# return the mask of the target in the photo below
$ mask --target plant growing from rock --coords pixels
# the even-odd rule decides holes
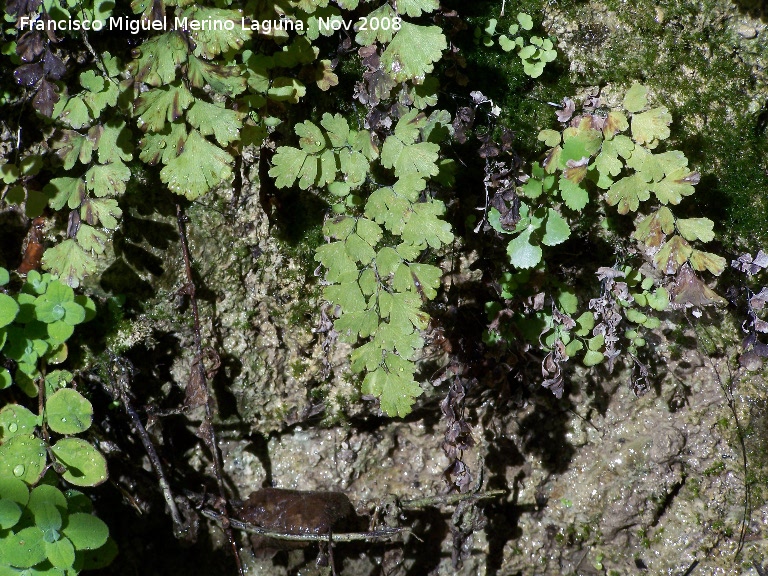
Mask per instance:
[[[646,201],[651,209],[637,214],[632,238],[638,242],[637,253],[648,259],[636,258],[638,264],[598,268],[597,277],[602,283],[602,296],[589,300],[588,309],[577,316],[579,302],[574,290],[556,281],[549,286],[550,304],[540,299],[518,313],[505,313],[529,342],[540,342],[548,353],[543,363],[544,383],[559,397],[564,389],[560,363],[582,353],[583,364],[590,366],[605,363],[612,369],[624,344],[632,359],[646,342],[642,334],[661,325],[657,313],[671,307],[695,307],[724,302],[695,275],[706,270],[716,276],[724,270],[725,258],[701,249],[694,243],[714,240],[713,222],[705,218],[677,218],[670,208],[694,193],[700,175],[688,168],[688,159],[680,150],[655,151],[668,136],[672,117],[664,106],[649,108],[646,87],[636,83],[626,92],[622,110],[604,110],[597,107],[598,102],[590,101],[581,114],[574,116],[575,104],[567,98],[557,118],[565,125],[562,131],[548,129],[540,132],[539,139],[549,147],[543,162],[535,162],[523,185],[518,188],[520,207],[490,208],[488,222],[499,234],[512,237],[506,249],[514,271],[503,276],[501,298],[512,299],[527,294],[534,277],[547,273],[547,253],[570,238],[574,224],[588,215],[586,208],[590,203],[603,202],[623,215],[637,212]],[[498,340],[502,305],[491,304],[488,311],[493,321],[488,341]],[[640,367],[640,381],[648,375]]]
[[[515,50],[523,65],[524,74],[534,78],[541,76],[547,64],[555,60],[557,56],[557,52],[551,39],[534,35],[527,38],[523,35],[523,31],[530,32],[533,28],[533,19],[529,14],[521,12],[517,16],[517,22],[510,25],[505,33],[497,33],[498,19],[490,19],[484,28],[475,28],[475,41],[487,47],[492,47],[496,41],[503,51],[508,53]]]

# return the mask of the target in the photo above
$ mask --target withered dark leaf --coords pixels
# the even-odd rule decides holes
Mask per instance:
[[[43,65],[40,63],[36,63],[32,64],[25,64],[18,67],[14,72],[14,77],[18,84],[30,87],[34,86],[43,78],[44,74]]]
[[[42,35],[36,31],[29,31],[22,35],[17,44],[16,49],[16,53],[22,61],[29,63],[34,61],[43,53],[45,46]]]
[[[679,270],[669,291],[672,308],[695,307],[700,307],[717,304],[724,304],[727,302],[712,290],[701,280],[697,277],[688,263],[685,263]]]
[[[555,112],[559,122],[563,123],[568,122],[572,116],[575,110],[575,104],[573,100],[567,97],[565,97],[562,102],[562,109]]]
[[[37,111],[46,116],[51,117],[53,112],[54,105],[59,101],[59,96],[55,89],[55,85],[47,80],[43,80],[40,85],[33,99],[32,104]]]
[[[6,12],[11,15],[16,15],[19,17],[26,16],[37,11],[43,0],[7,0],[6,7]]]
[[[66,67],[62,60],[57,55],[53,54],[50,50],[46,50],[43,60],[44,64],[43,69],[47,77],[56,80],[60,80],[66,72]]]
[[[768,302],[768,287],[763,287],[759,293],[753,295],[750,299],[750,305],[753,309],[758,310],[763,309]]]

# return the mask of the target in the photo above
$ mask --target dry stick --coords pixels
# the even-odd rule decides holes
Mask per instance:
[[[174,526],[174,534],[177,538],[183,535],[186,530],[185,525],[178,510],[162,466],[161,461],[149,436],[130,400],[130,386],[127,380],[128,371],[125,366],[120,365],[118,358],[115,363],[123,374],[122,378],[116,380],[113,369],[108,369],[112,388],[107,390],[113,398],[121,403],[142,443],[157,476],[162,493],[171,515]]]
[[[507,494],[507,490],[493,490],[486,492],[478,492],[428,497],[417,499],[401,501],[399,506],[404,510],[413,510],[440,505],[445,505],[447,506],[459,503],[463,501],[475,501],[495,498]]]
[[[324,534],[316,533],[305,533],[301,534],[289,533],[272,530],[248,523],[226,518],[221,514],[208,509],[203,509],[199,512],[204,516],[224,524],[228,522],[230,526],[245,532],[279,540],[306,542],[325,542],[331,539],[336,542],[369,541],[387,541],[395,536],[411,531],[409,528],[384,528],[367,532],[331,533]]]
[[[176,208],[179,233],[184,258],[188,292],[193,314],[195,347],[198,361],[193,364],[193,369],[197,369],[199,378],[206,388],[205,421],[200,430],[207,435],[206,441],[212,453],[215,474],[220,496],[225,503],[225,512],[222,516],[221,525],[233,551],[239,574],[244,576],[244,571],[235,539],[230,525],[231,521],[226,513],[226,506],[229,501],[225,488],[222,473],[222,465],[215,432],[213,425],[213,413],[211,405],[211,395],[204,368],[202,342],[198,307],[196,296],[196,289],[192,275],[191,260],[187,239],[186,228],[186,217],[183,213],[181,206],[177,203]]]

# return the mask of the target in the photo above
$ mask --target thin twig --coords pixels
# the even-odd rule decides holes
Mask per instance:
[[[207,379],[203,361],[203,350],[199,314],[191,263],[191,258],[187,240],[186,227],[187,218],[184,214],[180,204],[176,204],[178,230],[183,253],[188,292],[193,315],[195,350],[198,361],[193,364],[192,369],[198,371],[199,380],[206,387],[205,418],[204,425],[200,427],[201,432],[207,436],[205,440],[211,452],[214,466],[214,472],[220,496],[224,502],[229,503],[222,475],[222,463],[215,432],[213,425],[213,411],[211,403],[212,396]],[[240,576],[245,576],[237,544],[230,526],[231,520],[227,517],[225,504],[225,513],[223,517],[222,527],[232,549]]]
[[[404,510],[414,510],[441,505],[446,506],[450,506],[465,501],[476,501],[496,498],[507,494],[507,490],[494,490],[486,492],[466,493],[428,497],[404,501],[400,501],[400,507]]]
[[[111,382],[109,388],[105,387],[112,397],[117,401],[121,403],[143,445],[146,452],[158,478],[158,482],[173,522],[174,535],[179,539],[187,530],[175,502],[160,459],[150,438],[138,414],[132,405],[130,397],[130,380],[131,368],[130,363],[123,359],[115,358],[113,366],[106,368]],[[120,371],[120,378],[116,377],[113,367]]]
[[[386,541],[400,534],[410,532],[410,528],[384,528],[367,532],[333,533],[305,533],[299,534],[276,531],[226,517],[210,509],[203,509],[199,512],[204,516],[214,520],[223,525],[227,522],[232,527],[245,532],[279,540],[303,542],[325,542],[331,539],[335,542],[370,541]]]

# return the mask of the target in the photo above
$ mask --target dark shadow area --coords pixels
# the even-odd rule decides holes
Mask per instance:
[[[768,2],[765,0],[734,0],[734,3],[741,12],[745,13],[754,18],[759,18],[764,22],[768,21]]]
[[[567,470],[576,450],[566,439],[570,417],[564,408],[571,407],[569,402],[563,401],[557,406],[554,396],[541,396],[537,398],[536,409],[522,419],[519,423],[524,450],[541,458],[543,468],[552,473],[561,474]]]
[[[22,247],[28,228],[25,222],[24,216],[20,213],[13,209],[6,209],[0,213],[0,266],[4,267],[9,270],[14,270],[21,264],[22,258]]]

